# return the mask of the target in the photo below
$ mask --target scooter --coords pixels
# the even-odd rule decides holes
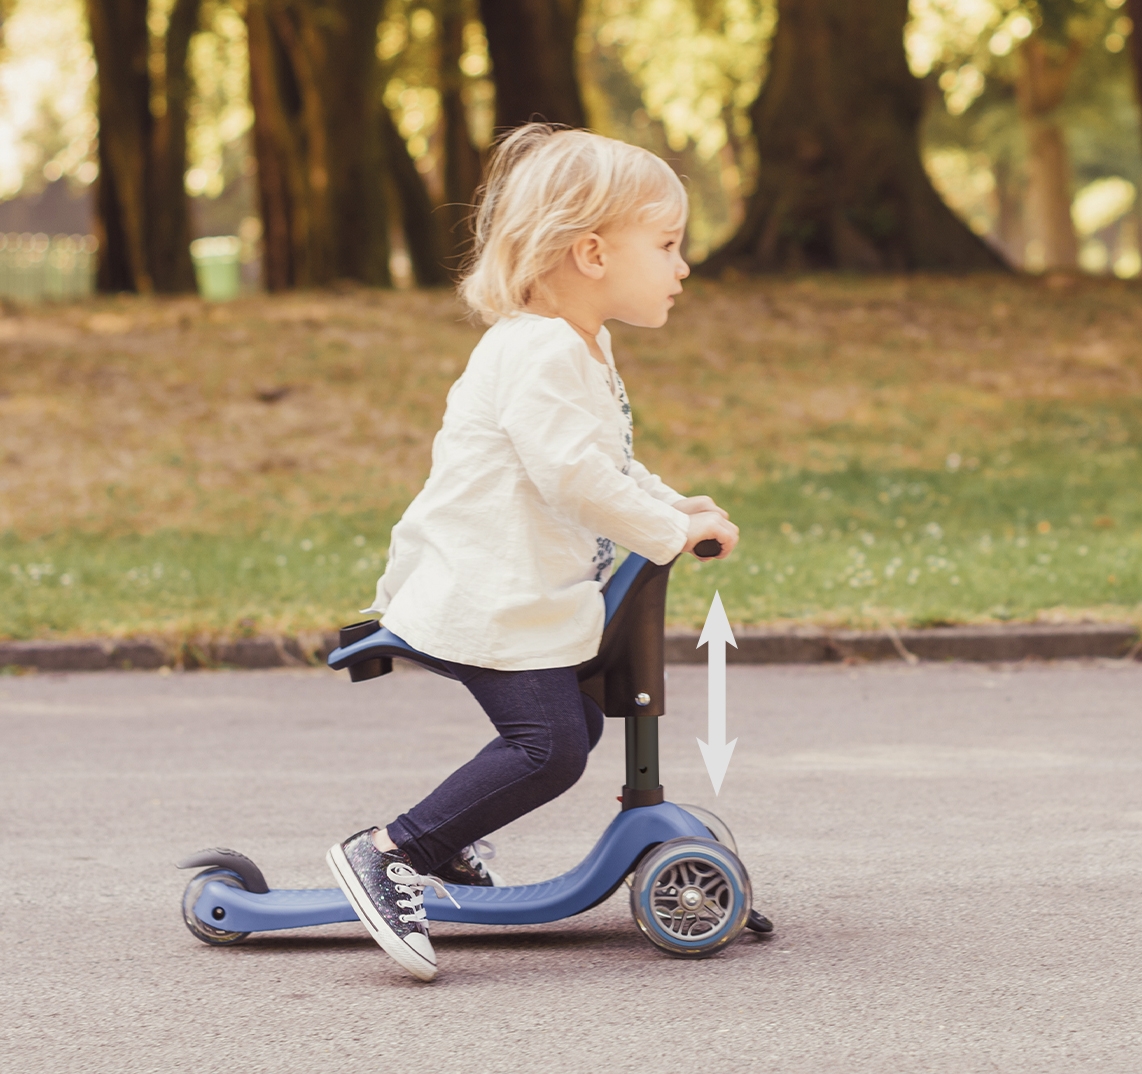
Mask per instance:
[[[667,803],[659,777],[658,718],[664,714],[664,616],[669,573],[673,563],[658,566],[632,552],[604,586],[605,626],[598,654],[577,668],[581,691],[591,697],[608,717],[623,718],[626,732],[626,779],[621,798],[622,808],[585,859],[560,877],[534,884],[496,887],[444,885],[448,897],[438,897],[430,886],[423,891],[428,920],[501,925],[551,922],[584,912],[607,899],[630,877],[630,911],[650,943],[675,956],[705,957],[724,949],[746,928],[762,934],[773,930],[772,922],[752,908],[752,886],[729,828],[714,814],[698,806]],[[341,889],[270,889],[259,866],[239,852],[217,848],[199,852],[177,863],[180,869],[208,867],[190,880],[182,901],[183,918],[191,933],[206,944],[222,946],[241,942],[251,933],[358,920]],[[411,647],[374,619],[342,628],[338,646],[327,659],[333,670],[347,669],[353,683],[391,673],[394,658],[406,660],[452,679],[446,664]],[[702,558],[720,553],[717,541],[704,541],[694,551]]]

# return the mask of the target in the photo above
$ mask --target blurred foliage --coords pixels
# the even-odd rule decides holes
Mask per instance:
[[[441,115],[440,6],[457,0],[436,0],[428,5],[421,0],[388,0],[378,31],[377,54],[382,66],[383,98],[435,200],[442,199],[443,173]],[[482,150],[489,146],[493,138],[494,96],[487,42],[474,0],[463,0],[465,49],[459,64],[471,142]]]
[[[699,5],[682,0],[597,0],[588,9],[580,50],[587,53],[596,47],[616,49],[623,66],[639,90],[649,118],[662,122],[669,147],[677,153],[692,143],[700,159],[710,159],[728,144],[730,129],[740,137],[748,133],[746,111],[756,97],[764,77],[765,51],[777,21],[774,0],[705,0]]]
[[[722,497],[743,529],[742,547],[724,564],[680,564],[671,583],[670,614],[674,622],[700,622],[716,585],[734,621],[757,623],[787,619],[853,625],[1045,617],[1142,620],[1142,498],[1136,478],[1142,451],[1139,285],[1116,280],[1057,283],[1011,276],[834,277],[688,283],[665,333],[617,327],[615,352],[633,401],[638,457],[678,488]],[[448,390],[479,336],[445,290],[392,293],[362,290],[249,297],[225,304],[124,296],[0,317],[0,637],[152,632],[187,638],[197,631],[292,631],[334,627],[371,595],[395,519],[424,480]]]
[[[253,123],[253,114],[248,98],[248,66],[245,22],[239,10],[226,0],[205,0],[200,19],[201,30],[191,38],[188,61],[194,89],[189,111],[186,187],[191,196],[218,197],[231,182],[254,171],[254,161],[248,147],[247,135]]]
[[[66,177],[83,185],[92,183],[98,172],[94,157],[97,134],[93,97],[95,65],[87,32],[82,0],[17,0],[8,3],[0,55],[0,198],[8,198],[22,191],[37,192],[45,182]]]
[[[912,0],[906,46],[913,73],[927,80],[934,98],[924,126],[925,161],[940,193],[976,230],[1003,245],[1001,215],[1020,210],[1025,193],[1026,141],[1019,120],[1014,90],[1018,45],[1036,31],[1051,41],[1073,41],[1084,50],[1057,116],[1065,132],[1075,189],[1074,222],[1083,245],[1079,262],[1086,271],[1132,277],[1140,271],[1135,191],[1142,173],[1138,109],[1126,41],[1134,26],[1122,11],[1124,0]],[[1024,261],[1023,249],[1008,249],[1018,265]]]
[[[931,90],[924,135],[926,164],[940,192],[977,232],[998,239],[1005,213],[1017,212],[1025,191],[1026,148],[1012,89],[1019,45],[1032,34],[1081,42],[1085,50],[1060,113],[1075,179],[1075,209],[1084,269],[1132,276],[1139,268],[1137,189],[1142,173],[1142,156],[1126,41],[1133,28],[1120,0],[912,0],[906,47],[912,68]],[[593,127],[661,153],[687,178],[693,201],[688,253],[699,260],[738,226],[757,166],[747,112],[766,76],[766,54],[776,21],[776,0],[585,0],[577,45],[583,94]],[[37,190],[45,181],[63,177],[89,184],[96,176],[92,57],[81,0],[8,0],[0,64],[0,198]],[[465,20],[460,76],[472,143],[483,150],[493,138],[494,94],[488,51],[476,0],[388,0],[376,35],[383,96],[435,201],[443,199],[439,28],[445,4],[459,5]],[[235,231],[253,204],[243,0],[204,0],[200,29],[191,42],[189,63],[194,85],[188,141],[187,191],[203,206],[217,203],[217,211],[196,210],[196,220]],[[153,110],[162,112],[162,41],[171,0],[151,0]]]
[[[765,77],[765,58],[776,21],[775,0],[589,0],[585,6],[578,45],[583,93],[592,125],[604,133],[646,147],[670,160],[688,179],[692,203],[688,240],[690,257],[698,261],[730,235],[741,219],[745,196],[752,186],[756,160],[747,113]]]

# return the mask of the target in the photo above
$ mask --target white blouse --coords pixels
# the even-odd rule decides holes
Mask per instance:
[[[505,671],[571,666],[596,655],[605,621],[601,587],[610,575],[616,542],[661,565],[681,552],[688,534],[688,516],[670,506],[683,498],[633,458],[630,407],[611,352],[609,331],[604,327],[596,338],[608,364],[595,361],[582,337],[564,320],[522,313],[494,324],[475,348],[464,372],[451,388],[441,429],[434,441],[430,477],[392,532],[388,563],[368,612],[383,613],[383,624],[415,648],[447,660]]]

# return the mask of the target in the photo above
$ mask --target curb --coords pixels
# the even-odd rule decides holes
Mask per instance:
[[[897,631],[828,631],[817,628],[800,628],[789,631],[743,628],[736,633],[737,648],[727,648],[728,664],[776,664],[882,660],[1004,662],[1089,658],[1142,659],[1142,640],[1136,627],[1126,624],[1003,624],[991,626],[959,626]],[[56,672],[110,670],[155,670],[165,667],[262,669],[321,665],[338,642],[335,632],[299,638],[269,636],[185,643],[177,648],[148,639],[0,642],[0,667]],[[699,633],[695,631],[667,631],[664,654],[668,663],[706,663],[706,653],[698,648]]]
[[[894,659],[939,661],[1012,662],[1029,659],[1050,660],[1058,659],[1139,657],[1139,630],[1128,624],[1004,624],[992,626],[958,626],[896,631],[828,631],[805,628],[789,631],[742,628],[736,635],[737,649],[727,648],[727,662],[752,664],[890,660]],[[666,639],[666,660],[671,663],[704,663],[707,656],[696,648],[699,636],[696,632],[670,632]]]
[[[266,636],[226,640],[191,641],[177,647],[147,639],[67,641],[22,641],[0,642],[0,666],[52,672],[114,670],[152,670],[175,667],[187,670],[216,667],[255,669],[309,666],[322,663],[337,643],[337,634],[328,633],[301,640],[292,637]]]

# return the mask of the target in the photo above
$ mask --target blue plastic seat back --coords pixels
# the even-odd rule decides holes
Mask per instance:
[[[605,626],[610,623],[642,567],[648,562],[646,558],[631,552],[612,576],[604,591],[605,613]]]
[[[443,661],[415,649],[386,627],[382,627],[347,646],[336,648],[328,657],[328,665],[335,670],[341,670],[362,660],[381,658],[399,658],[409,660],[445,677],[456,678]],[[614,573],[603,592],[605,608],[605,626],[609,625],[643,566],[649,561],[631,552]]]

